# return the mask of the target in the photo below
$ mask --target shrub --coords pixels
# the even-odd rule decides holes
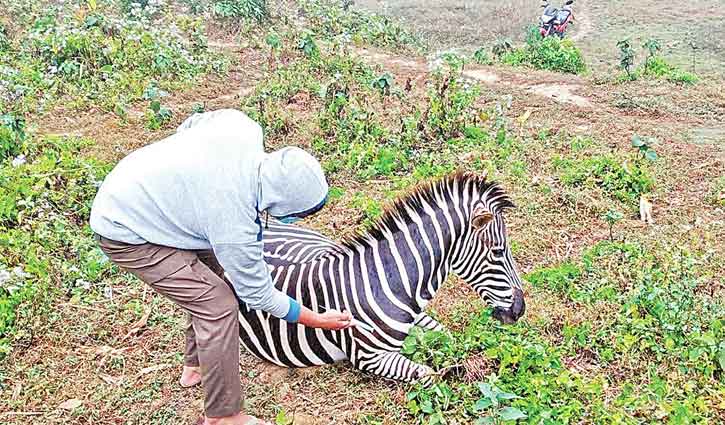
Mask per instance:
[[[493,61],[485,47],[478,48],[473,54],[473,61],[478,64],[485,65],[492,65]]]
[[[501,60],[504,63],[515,66],[522,65],[528,65],[538,69],[577,74],[584,72],[586,68],[583,57],[580,50],[569,39],[561,40],[555,37],[547,37],[542,39],[529,37],[525,46],[510,51],[502,55]]]
[[[560,171],[560,180],[564,185],[598,187],[611,196],[631,205],[638,205],[640,196],[651,191],[654,185],[654,181],[649,172],[645,163],[640,161],[626,162],[612,155],[596,155],[587,158],[578,160],[557,158],[554,162],[555,167]]]
[[[629,79],[634,79],[633,75],[631,71],[634,64],[635,53],[633,48],[629,39],[625,39],[617,42],[617,47],[619,48],[620,56],[620,62],[619,67],[626,72]]]
[[[213,15],[222,19],[250,19],[260,23],[269,17],[269,13],[266,0],[214,0],[211,4],[211,8]]]

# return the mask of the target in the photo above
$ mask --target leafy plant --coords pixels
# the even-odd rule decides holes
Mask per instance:
[[[583,159],[567,159],[555,158],[554,163],[555,167],[561,171],[560,179],[565,185],[599,187],[612,196],[633,206],[638,204],[640,196],[651,191],[654,185],[654,181],[650,174],[646,164],[639,162],[630,162],[618,158],[612,155],[596,155]]]
[[[25,122],[23,118],[11,113],[8,113],[0,115],[0,162],[10,157],[13,157],[21,153],[23,143],[25,139]]]
[[[211,4],[212,13],[219,18],[228,20],[240,18],[253,20],[260,23],[269,17],[269,13],[266,0],[214,0]]]
[[[473,61],[478,64],[485,65],[490,65],[494,62],[489,55],[488,50],[484,47],[477,49],[473,54]]]
[[[13,98],[16,112],[29,111],[64,99],[68,107],[81,108],[91,105],[98,105],[110,110],[140,98],[144,88],[154,80],[168,89],[190,81],[198,75],[223,69],[225,61],[211,55],[196,37],[203,29],[199,20],[185,26],[185,31],[178,30],[173,31],[162,25],[157,26],[146,20],[121,20],[97,11],[87,15],[60,15],[37,20],[23,35],[16,54],[0,56],[3,65],[0,69],[14,69],[2,78],[8,82],[0,86],[4,98]]]
[[[389,95],[393,82],[393,77],[388,73],[384,73],[372,81],[372,87],[377,90],[380,94],[384,96]]]
[[[514,48],[510,39],[500,38],[494,42],[492,48],[492,52],[495,58],[501,59]]]
[[[307,57],[311,58],[315,58],[319,57],[319,49],[314,39],[312,34],[308,32],[309,33],[305,33],[299,41],[297,46]]]
[[[171,119],[173,115],[172,111],[168,108],[162,105],[158,99],[155,99],[150,101],[148,110],[146,114],[147,121],[146,125],[148,129],[152,130],[156,130],[166,125]]]
[[[420,51],[425,50],[424,42],[398,22],[387,16],[367,12],[359,8],[346,8],[347,0],[342,2],[335,0],[305,0],[298,3],[309,22],[310,28],[319,36],[328,39],[341,39],[345,42],[351,42],[357,44],[365,44],[399,50],[407,50]]]
[[[631,80],[635,78],[632,72],[632,68],[634,64],[635,53],[633,48],[629,39],[625,39],[617,42],[617,47],[619,48],[620,58],[620,62],[619,67],[626,72],[628,78]]]
[[[640,159],[647,159],[653,161],[657,159],[657,154],[652,147],[652,143],[656,141],[655,139],[651,138],[643,138],[635,134],[632,138],[632,146],[638,149],[638,150],[641,155]]]
[[[569,39],[561,40],[555,37],[551,37],[541,38],[537,33],[537,37],[528,37],[525,46],[515,49],[503,54],[500,59],[503,63],[515,66],[524,65],[534,66],[534,68],[576,74],[584,72],[586,68],[583,57],[579,49]]]
[[[645,74],[649,71],[651,61],[656,57],[661,49],[660,42],[656,39],[652,38],[646,40],[643,46],[647,51],[647,56],[645,60]]]
[[[515,421],[520,419],[524,419],[528,416],[519,409],[511,406],[502,406],[503,403],[518,398],[515,394],[503,391],[494,384],[490,383],[495,381],[495,376],[491,376],[488,383],[478,383],[477,386],[483,396],[476,402],[474,407],[477,411],[492,410],[491,414],[483,417],[475,421],[475,425],[481,425],[496,424],[502,421]]]
[[[615,224],[622,220],[624,216],[621,212],[614,210],[610,210],[604,215],[604,219],[608,225],[609,229],[609,238],[611,242],[614,242],[613,232],[613,228]]]

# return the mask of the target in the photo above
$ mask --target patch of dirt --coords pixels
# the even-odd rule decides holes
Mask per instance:
[[[569,103],[580,107],[587,108],[593,107],[592,101],[582,96],[572,93],[579,88],[579,86],[560,84],[541,84],[529,87],[528,90],[535,94],[553,99],[558,102]]]

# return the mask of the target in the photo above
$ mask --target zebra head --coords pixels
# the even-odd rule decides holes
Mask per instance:
[[[456,179],[462,192],[459,199],[463,217],[460,249],[452,265],[453,271],[470,284],[483,300],[494,308],[493,316],[501,322],[507,324],[515,323],[525,312],[525,304],[521,280],[514,260],[512,256],[503,214],[505,210],[515,206],[501,188],[482,177],[467,175],[462,178]]]

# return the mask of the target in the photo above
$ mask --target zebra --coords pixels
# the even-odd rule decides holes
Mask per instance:
[[[270,223],[263,234],[264,256],[276,287],[314,311],[332,309],[349,311],[355,319],[366,324],[339,331],[315,329],[284,321],[261,311],[251,310],[240,300],[240,340],[247,350],[257,357],[285,367],[303,367],[328,364],[348,359],[355,368],[386,378],[404,381],[415,381],[431,376],[433,369],[413,362],[400,353],[403,342],[413,325],[429,330],[442,330],[443,326],[423,311],[451,271],[466,280],[484,300],[494,308],[492,316],[504,323],[514,323],[526,311],[521,280],[510,251],[502,211],[513,207],[511,200],[498,185],[481,176],[467,173],[455,173],[444,178],[419,185],[407,195],[395,201],[371,228],[339,244],[318,233],[298,226]]]

